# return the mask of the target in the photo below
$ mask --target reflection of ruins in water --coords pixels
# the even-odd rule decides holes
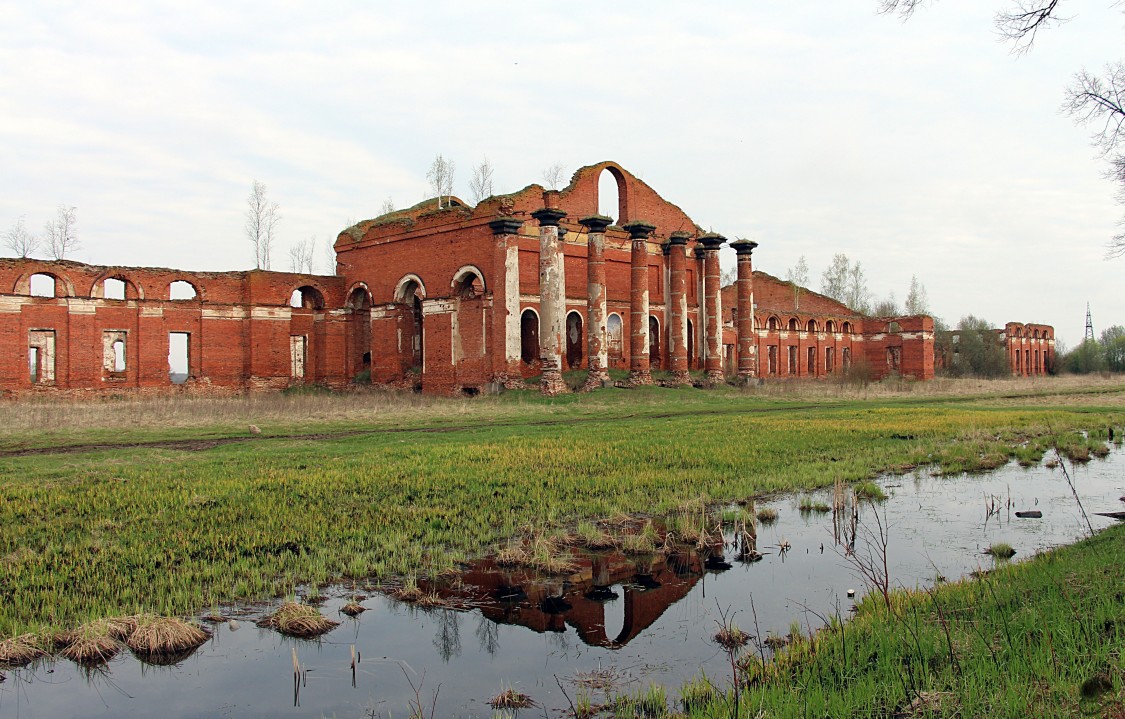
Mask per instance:
[[[681,548],[668,554],[630,556],[620,552],[582,552],[573,557],[580,567],[577,571],[563,575],[544,575],[532,569],[499,566],[494,559],[479,560],[464,571],[456,587],[444,587],[438,584],[422,587],[426,591],[433,591],[455,606],[475,606],[483,615],[474,633],[490,655],[499,650],[498,624],[520,625],[541,633],[564,633],[570,625],[584,644],[612,649],[622,648],[659,619],[668,607],[685,597],[707,571],[720,571],[731,566],[723,561],[723,542],[703,549]],[[610,638],[606,626],[606,603],[622,601],[624,619],[620,631]]]

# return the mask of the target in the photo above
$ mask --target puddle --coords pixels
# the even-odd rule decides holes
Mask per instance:
[[[339,613],[351,590],[330,592],[321,612],[343,623],[318,641],[292,640],[253,624],[259,613],[215,626],[211,640],[194,653],[171,666],[144,665],[126,652],[98,671],[87,671],[66,660],[45,660],[7,674],[0,686],[0,717],[279,717],[406,717],[419,695],[428,713],[437,690],[436,716],[492,716],[487,700],[510,685],[558,716],[567,706],[556,677],[573,699],[583,684],[595,703],[603,701],[605,687],[628,693],[656,681],[674,688],[703,670],[720,684],[726,681],[725,657],[712,642],[720,610],[736,612],[734,622],[753,634],[752,596],[760,633],[785,635],[792,621],[816,628],[822,616],[849,609],[848,588],[866,592],[863,579],[833,540],[833,514],[801,513],[795,496],[757,505],[778,509],[777,524],[758,527],[757,546],[762,561],[742,563],[731,539],[704,550],[642,557],[611,553],[584,553],[579,571],[564,577],[542,578],[529,571],[500,568],[491,560],[474,565],[463,577],[464,587],[451,594],[458,608],[423,608],[374,594],[361,602],[368,610],[354,619]],[[1023,559],[1039,550],[1079,539],[1087,529],[1061,470],[1011,465],[986,475],[938,478],[925,471],[878,480],[890,498],[880,507],[890,529],[889,571],[894,586],[928,585],[939,574],[952,580],[993,563],[982,551],[994,542],[1008,542]],[[1107,458],[1071,469],[1072,478],[1095,530],[1115,523],[1093,512],[1125,510],[1118,497],[1125,493],[1125,454],[1117,450]],[[863,526],[874,527],[869,505],[862,505],[857,553],[865,553]],[[1015,512],[1038,509],[1042,519],[1020,519]],[[812,494],[813,501],[832,502],[831,490]],[[294,683],[294,650],[302,673]],[[987,516],[987,506],[999,507],[999,513]]]

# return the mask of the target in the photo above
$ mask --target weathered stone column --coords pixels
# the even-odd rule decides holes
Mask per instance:
[[[669,239],[670,284],[668,300],[670,307],[670,321],[668,335],[668,352],[670,359],[671,382],[675,384],[690,384],[689,361],[687,354],[687,316],[686,247],[689,233],[680,231],[672,233]]]
[[[587,248],[587,313],[586,317],[588,378],[583,389],[587,391],[601,387],[608,381],[607,310],[604,251],[605,247],[605,230],[613,222],[612,218],[599,215],[583,217],[580,222],[586,229],[588,239]]]
[[[716,233],[707,233],[698,238],[704,249],[704,293],[706,305],[705,317],[706,355],[705,363],[706,379],[709,384],[718,384],[724,382],[722,331],[721,285],[721,272],[719,258],[719,248],[726,242],[726,238]]]
[[[541,393],[552,396],[565,392],[566,387],[561,374],[563,349],[565,345],[565,293],[561,266],[562,262],[559,245],[558,223],[566,214],[563,210],[552,208],[542,208],[531,214],[540,224],[539,278],[540,282],[540,326],[539,333],[541,369]]]
[[[754,332],[753,299],[753,273],[751,256],[758,243],[750,240],[740,239],[730,244],[737,252],[737,324],[738,362],[737,372],[740,381],[747,382],[757,376],[756,339]]]
[[[689,364],[696,361],[696,366],[702,368],[705,364],[707,353],[706,330],[706,320],[705,265],[704,260],[705,252],[704,247],[697,241],[692,253],[695,259],[696,292],[697,296],[698,316],[695,326],[696,331],[695,344],[695,357],[689,359]]]
[[[503,271],[502,302],[497,302],[494,318],[502,317],[503,322],[494,321],[493,343],[494,365],[494,381],[510,389],[518,388],[523,386],[520,370],[521,346],[518,236],[524,220],[509,217],[500,217],[488,223],[494,235],[496,255],[495,268]]]
[[[623,227],[630,235],[632,244],[631,251],[630,322],[630,374],[628,380],[632,385],[647,385],[652,384],[649,353],[649,296],[648,273],[648,237],[655,227],[643,221],[632,221]]]

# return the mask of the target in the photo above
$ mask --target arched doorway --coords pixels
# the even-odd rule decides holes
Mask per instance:
[[[696,367],[695,358],[695,345],[694,326],[692,320],[688,319],[687,322],[687,363],[689,369]]]
[[[539,359],[539,317],[533,309],[525,309],[521,316],[521,360],[526,365],[531,365]]]
[[[351,346],[350,350],[351,362],[351,372],[353,379],[363,379],[362,375],[366,374],[366,379],[370,380],[371,360],[371,323],[370,319],[371,297],[366,287],[357,286],[350,292],[345,305],[349,311],[350,334]]]
[[[600,172],[598,183],[598,213],[614,219],[617,225],[626,221],[625,195],[624,179],[616,168],[607,167]]]
[[[421,370],[423,364],[424,348],[423,301],[426,295],[424,287],[417,276],[409,275],[401,280],[395,294],[395,302],[398,307],[400,335],[399,352],[406,370],[414,369]]]
[[[649,361],[651,369],[661,369],[663,365],[661,358],[660,325],[658,319],[653,316],[649,316]]]
[[[568,369],[580,369],[583,361],[583,322],[579,312],[571,312],[567,314],[566,325],[566,364]]]

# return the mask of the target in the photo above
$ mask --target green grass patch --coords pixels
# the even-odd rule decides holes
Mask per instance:
[[[727,388],[716,390],[643,388],[546,399],[530,391],[456,402],[406,397],[300,396],[198,406],[230,413],[210,423],[141,429],[132,424],[151,410],[138,403],[127,416],[103,416],[104,427],[69,434],[52,425],[50,441],[62,447],[98,439],[104,448],[0,457],[0,637],[79,626],[100,618],[150,613],[179,617],[233,601],[254,601],[293,593],[297,585],[434,573],[493,549],[530,528],[548,533],[628,512],[675,516],[677,537],[714,530],[699,498],[718,503],[869,479],[887,468],[933,464],[948,472],[979,469],[994,457],[1009,458],[1019,446],[1071,441],[1076,430],[1124,424],[1121,409],[1064,406],[987,406],[974,399],[782,400]],[[112,422],[118,422],[117,442],[238,436],[240,441],[211,445],[115,446]],[[4,429],[4,447],[43,446],[48,440],[33,430]],[[241,422],[270,411],[260,434],[250,437]],[[601,530],[587,523],[581,533],[594,545],[607,542]],[[648,552],[652,538],[642,532],[627,549]],[[56,411],[39,405],[25,411]]]

